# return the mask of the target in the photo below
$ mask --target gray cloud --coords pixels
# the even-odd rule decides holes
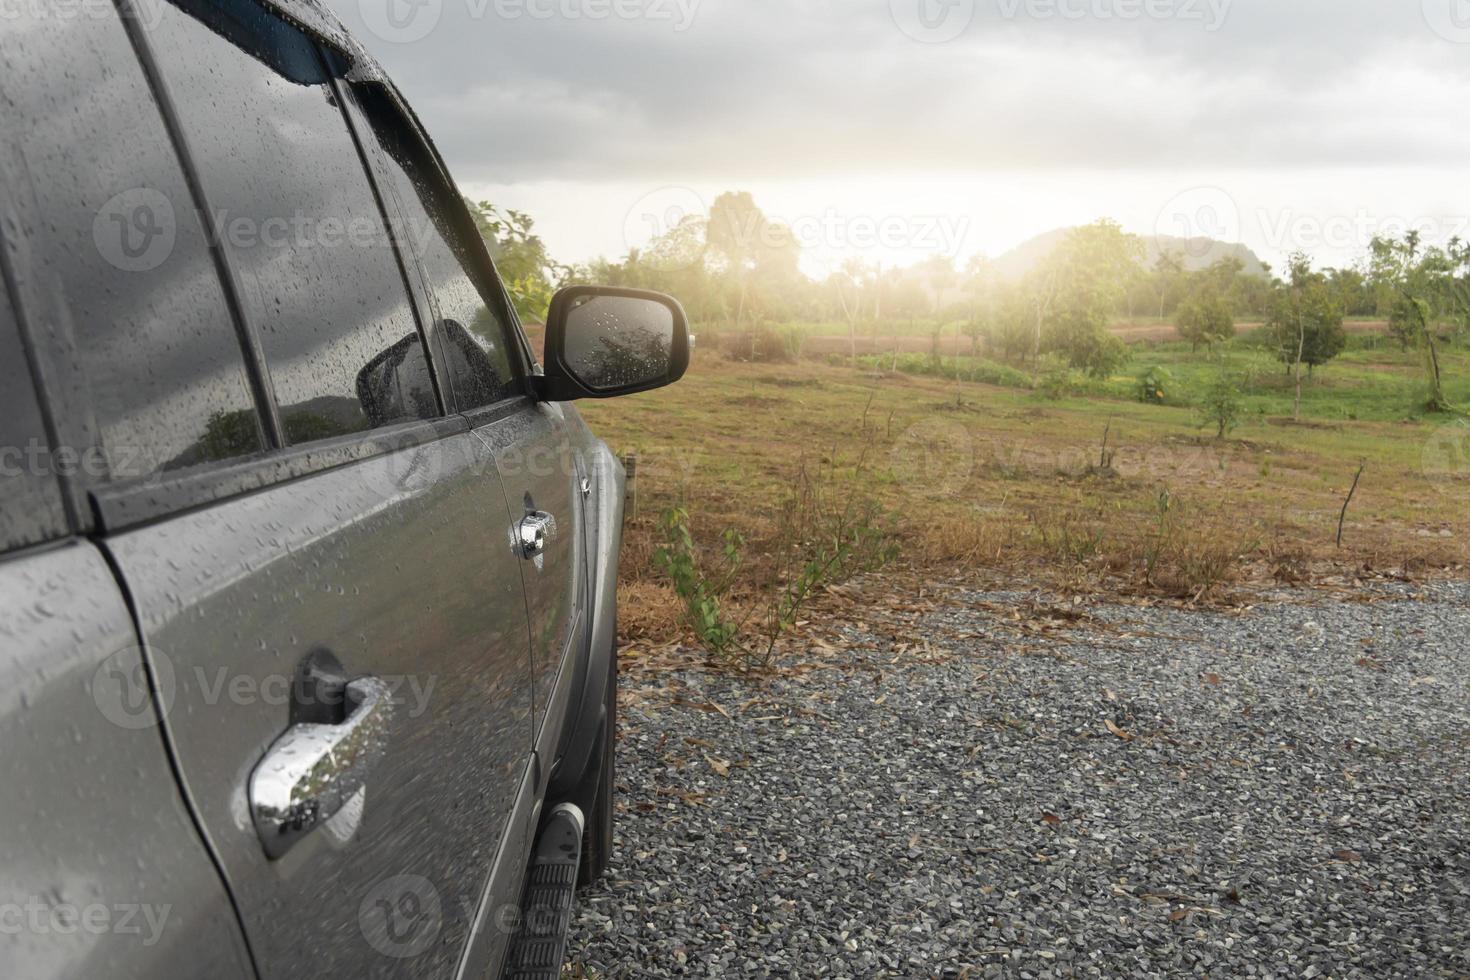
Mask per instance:
[[[1007,169],[1167,169],[1190,166],[1267,168],[1453,164],[1470,156],[1470,136],[1458,122],[1460,107],[1470,102],[1470,44],[1448,41],[1429,26],[1463,0],[977,0],[963,30],[946,43],[922,43],[899,28],[922,2],[934,23],[968,10],[965,0],[870,0],[423,0],[433,28],[413,43],[391,43],[366,28],[359,0],[330,0],[339,14],[386,66],[424,119],[461,181],[500,183],[552,179],[750,179],[874,173],[979,172]],[[614,3],[637,4],[648,16],[591,18]],[[1172,17],[1126,16],[1146,9],[1174,11]],[[406,4],[407,0],[361,0],[361,4]]]

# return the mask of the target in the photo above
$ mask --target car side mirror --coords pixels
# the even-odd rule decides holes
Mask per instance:
[[[546,328],[544,376],[534,379],[538,397],[552,401],[613,397],[663,387],[680,379],[688,366],[690,346],[686,313],[676,299],[658,292],[612,287],[574,286],[560,289],[551,301]]]

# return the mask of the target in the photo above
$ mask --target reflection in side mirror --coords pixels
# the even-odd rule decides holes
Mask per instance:
[[[547,322],[546,375],[539,384],[542,396],[554,401],[587,397],[608,397],[661,387],[680,378],[688,364],[689,341],[686,318],[678,302],[665,295],[641,290],[594,287],[570,287],[559,292],[553,300]]]
[[[623,296],[587,295],[574,299],[567,314],[564,351],[566,368],[588,389],[599,390],[645,385],[666,376],[672,355],[674,319],[672,310],[657,301]]]

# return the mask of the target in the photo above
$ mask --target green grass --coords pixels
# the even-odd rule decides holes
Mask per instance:
[[[1291,416],[1295,395],[1295,380],[1273,354],[1244,337],[1210,351],[1192,350],[1187,343],[1137,344],[1125,369],[1107,379],[1095,379],[1073,371],[1067,384],[1077,395],[1130,402],[1137,399],[1138,379],[1153,368],[1163,368],[1172,380],[1164,399],[1167,406],[1192,407],[1214,377],[1224,370],[1240,379],[1248,417]],[[1327,422],[1424,420],[1427,391],[1424,383],[1422,355],[1417,351],[1404,352],[1390,339],[1369,335],[1352,337],[1347,351],[1303,378],[1301,418]],[[958,370],[960,380],[1024,389],[1033,388],[1031,375],[1020,368],[983,358],[945,357],[911,354],[861,356],[859,364],[871,370],[896,368],[901,373],[954,379]],[[1446,394],[1452,404],[1470,408],[1470,349],[1450,346],[1440,354]],[[1058,370],[1043,365],[1043,377]]]

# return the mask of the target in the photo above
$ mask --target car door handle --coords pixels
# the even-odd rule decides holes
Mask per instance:
[[[555,534],[555,518],[547,512],[536,511],[526,516],[519,522],[517,537],[521,558],[530,560],[542,555],[545,550],[548,539]]]
[[[340,724],[301,723],[291,726],[272,746],[253,771],[250,788],[252,818],[267,855],[274,860],[285,854],[296,842],[329,819],[365,785],[368,774],[384,754],[393,707],[388,685],[378,678],[364,677],[347,683],[344,698],[348,714]]]

